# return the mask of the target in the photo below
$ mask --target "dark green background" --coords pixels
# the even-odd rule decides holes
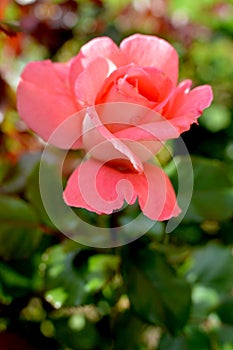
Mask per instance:
[[[25,7],[14,1],[6,1],[6,8],[0,7],[1,30],[0,37],[0,104],[2,121],[0,125],[0,183],[0,350],[14,349],[85,350],[109,349],[124,350],[233,350],[233,221],[233,124],[232,120],[233,102],[233,2],[216,0],[126,1],[121,0],[71,1],[49,0],[43,3],[37,1]],[[38,168],[42,146],[20,121],[15,106],[15,90],[20,73],[27,62],[47,58],[57,61],[64,61],[75,55],[83,44],[95,36],[108,35],[118,43],[125,37],[136,32],[158,35],[166,39],[176,47],[180,57],[180,80],[187,78],[193,79],[193,85],[210,84],[214,92],[214,102],[200,119],[200,126],[195,125],[182,136],[192,158],[194,174],[194,190],[189,209],[182,223],[170,234],[165,234],[165,223],[156,224],[146,235],[126,246],[108,249],[89,248],[69,240],[58,232],[47,216],[40,199]],[[90,223],[107,226],[112,219],[107,216],[99,217],[83,210],[77,212]],[[167,154],[160,154],[160,161],[177,187],[177,172]],[[113,219],[124,223],[130,221],[138,211],[134,205]],[[185,179],[185,166],[187,159],[181,155],[177,159],[181,176]],[[69,155],[66,166],[68,174],[70,164],[79,154],[74,152]]]

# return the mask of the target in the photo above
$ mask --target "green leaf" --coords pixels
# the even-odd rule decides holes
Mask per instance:
[[[203,321],[204,322],[219,302],[219,294],[214,289],[205,287],[202,285],[195,285],[192,289],[192,298],[193,304],[191,316],[192,319],[199,320],[199,322]]]
[[[0,182],[1,184],[7,174],[9,170],[10,166],[10,162],[7,160],[3,158],[2,160],[0,157]]]
[[[79,322],[76,321],[76,325],[75,326],[74,317],[72,316],[69,318],[60,318],[59,320],[55,320],[54,323],[56,331],[56,337],[60,343],[64,346],[63,348],[86,350],[90,350],[94,349],[99,342],[99,337],[95,325],[85,318],[85,316],[81,314],[75,315],[76,319],[79,317]],[[75,327],[77,325],[79,327]]]
[[[187,347],[186,341],[184,337],[181,337],[173,338],[168,335],[165,335],[161,340],[159,345],[158,350],[188,350]]]
[[[220,130],[225,129],[229,127],[231,123],[231,114],[230,110],[223,105],[219,105],[213,104],[213,105],[209,107],[206,111],[205,110],[201,119],[200,117],[200,123],[213,133],[220,131]]]
[[[40,241],[41,236],[41,232],[37,218],[34,212],[30,206],[24,201],[20,199],[2,195],[0,198],[0,256],[6,259],[18,259],[27,257],[31,255],[33,251],[37,246]]]
[[[197,327],[198,328],[194,327],[186,331],[187,347],[190,350],[210,350],[211,348],[210,340],[207,334],[202,331]]]
[[[4,302],[5,301],[11,301],[12,297],[14,298],[23,295],[28,292],[28,291],[33,289],[34,285],[33,281],[29,278],[26,277],[21,274],[20,274],[8,265],[5,263],[0,262],[0,300]]]
[[[173,334],[175,334],[183,328],[187,321],[189,314],[191,301],[190,292],[190,288],[188,284],[185,280],[178,278],[172,269],[167,263],[163,255],[155,251],[146,250],[137,252],[128,259],[128,258],[123,261],[125,279],[128,287],[129,297],[133,308],[138,315],[148,322],[156,325],[165,326]]]
[[[27,196],[34,205],[43,221],[45,221],[49,226],[56,227],[67,236],[71,237],[75,240],[75,235],[79,236],[83,233],[80,229],[79,224],[80,220],[70,207],[65,204],[63,197],[62,178],[59,169],[64,152],[53,148],[49,151],[48,151],[40,163],[40,168],[36,170],[29,181],[27,191]],[[33,180],[36,184],[36,189],[33,189]],[[38,184],[37,171],[39,171],[39,186]],[[87,237],[86,232],[84,232],[82,236]]]
[[[207,335],[203,332],[198,329],[193,327],[194,328],[187,329],[184,335],[177,337],[174,338],[166,334],[162,337],[159,345],[158,350],[198,350],[209,350],[211,349],[210,345],[210,341]]]
[[[27,199],[31,202],[42,222],[52,228],[54,228],[55,227],[49,217],[45,209],[41,198],[39,182],[39,170],[40,164],[37,164],[34,168],[29,177],[26,186],[26,195]]]
[[[85,281],[81,273],[77,270],[75,268],[74,264],[73,264],[75,256],[77,252],[67,253],[64,250],[62,245],[57,245],[47,250],[43,255],[43,262],[46,268],[45,282],[46,298],[50,303],[56,307],[64,305],[79,305],[85,302],[87,294],[85,287]]]
[[[126,312],[119,314],[114,329],[114,350],[121,350],[126,348],[127,345],[127,350],[141,350],[146,349],[143,343],[143,331],[145,331],[145,324],[128,310]]]
[[[182,243],[185,242],[190,245],[194,245],[201,241],[202,237],[202,232],[200,226],[201,225],[195,224],[195,226],[192,222],[192,224],[188,223],[188,224],[184,225],[186,224],[179,225],[172,233],[171,238],[174,239],[181,241]]]
[[[232,350],[233,338],[233,327],[228,325],[223,325],[223,326],[216,329],[214,333],[214,337],[216,338],[219,343],[223,345],[223,347],[221,347],[221,350]]]
[[[14,169],[13,168],[14,171],[10,177],[6,179],[1,187],[1,191],[4,193],[13,193],[21,191],[24,187],[30,174],[38,161],[39,161],[41,154],[38,152],[34,153],[26,153],[22,156]]]
[[[220,292],[227,291],[231,289],[233,284],[233,258],[232,253],[230,248],[211,244],[196,250],[193,254],[193,265],[188,274],[188,279],[193,282],[204,285],[204,286],[215,289]]]
[[[46,279],[45,281],[46,297],[49,302],[55,306],[59,305],[63,306],[76,305],[80,305],[86,302],[87,298],[97,292],[107,284],[115,274],[120,262],[119,257],[109,254],[95,254],[92,250],[79,248],[72,252],[67,252],[62,245],[58,245],[47,250],[43,256],[43,261],[46,266]]]
[[[88,279],[86,286],[87,290],[89,290],[93,292],[97,291],[107,284],[112,278],[115,274],[119,267],[120,263],[120,257],[109,254],[95,254],[88,259],[88,268],[87,281]]]
[[[231,218],[233,213],[233,184],[228,167],[225,163],[215,160],[210,160],[202,158],[192,158],[193,171],[194,177],[194,185],[193,192],[189,208],[185,216],[184,221],[190,221],[201,222],[204,220],[213,220],[222,221]],[[180,180],[179,181],[181,185],[186,183],[190,176],[187,172],[187,164],[189,164],[189,158],[185,157],[176,157],[177,169],[170,167],[170,174],[174,182],[176,187],[178,187],[177,180],[177,173],[179,174]],[[181,191],[180,196],[180,204],[184,209],[187,203],[186,193]]]
[[[220,318],[223,323],[228,324],[233,326],[233,298],[231,295],[223,300],[222,301],[215,311],[216,311]]]

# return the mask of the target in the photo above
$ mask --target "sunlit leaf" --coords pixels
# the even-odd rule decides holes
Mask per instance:
[[[205,126],[206,128],[212,132],[217,132],[223,129],[225,129],[229,127],[231,122],[231,113],[229,109],[222,105],[214,105],[213,103],[213,105],[209,107],[206,111],[205,110],[202,117],[200,120],[201,125]]]
[[[63,305],[82,305],[87,299],[91,295],[98,291],[105,286],[107,282],[111,280],[119,266],[120,259],[116,256],[108,254],[104,255],[101,254],[93,255],[93,251],[86,249],[77,248],[76,251],[70,252],[66,251],[63,246],[54,246],[43,255],[43,260],[46,265],[46,283],[45,287],[47,291],[46,296],[47,300],[56,307],[58,305],[62,306]]]

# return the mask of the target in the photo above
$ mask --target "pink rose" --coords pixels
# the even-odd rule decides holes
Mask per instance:
[[[110,213],[114,210],[121,208],[125,201],[132,205],[138,197],[139,204],[144,214],[154,220],[165,220],[180,213],[173,188],[166,174],[158,167],[147,161],[160,150],[166,140],[179,137],[182,132],[188,130],[191,124],[196,122],[203,110],[209,106],[213,98],[211,86],[205,85],[190,90],[191,80],[186,80],[177,85],[178,73],[178,56],[174,48],[165,40],[152,36],[136,34],[123,40],[119,47],[108,37],[95,38],[82,47],[78,55],[66,63],[53,63],[49,60],[29,63],[22,74],[17,93],[18,111],[28,126],[44,139],[62,148],[68,147],[76,134],[76,141],[72,143],[72,148],[83,148],[89,156],[71,175],[64,193],[64,199],[68,205],[85,208],[98,213]],[[62,136],[49,138],[60,125],[64,126]]]

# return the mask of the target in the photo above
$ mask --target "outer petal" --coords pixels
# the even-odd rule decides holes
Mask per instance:
[[[105,58],[99,57],[91,61],[81,74],[77,78],[75,85],[75,93],[78,100],[82,103],[87,106],[94,105],[96,97],[102,85],[109,74],[111,68],[109,62]]]
[[[126,55],[129,63],[135,62],[134,63],[140,66],[149,66],[154,67],[164,72],[172,81],[175,86],[177,84],[178,72],[178,57],[177,53],[173,47],[166,41],[160,38],[153,36],[139,34],[135,34],[123,40],[120,46],[121,51]]]
[[[110,60],[118,67],[124,65],[126,61],[126,59],[124,55],[119,49],[117,45],[113,42],[113,40],[108,37],[98,37],[100,38],[95,38],[90,41],[81,48],[80,52],[82,56],[82,58],[81,58],[83,66],[85,66],[92,60],[98,57],[104,57]]]
[[[40,136],[47,141],[55,130],[66,120],[80,110],[80,107],[77,103],[69,87],[68,79],[69,69],[69,65],[65,64],[53,63],[46,59],[45,61],[29,63],[26,67],[21,76],[21,80],[17,90],[17,105],[19,113],[22,118],[32,130],[36,132]],[[75,130],[77,131],[77,135],[81,135],[81,128],[82,118],[75,118],[72,123],[68,123],[64,129],[64,137],[52,141],[57,147],[65,148],[67,143],[67,138],[69,138],[69,133],[73,135]],[[80,141],[74,146],[78,147],[82,146]]]
[[[168,104],[164,109],[163,114],[179,131],[181,133],[189,129],[191,124],[195,123],[202,113],[205,108],[209,107],[213,99],[212,88],[208,85],[199,86],[190,91],[191,81],[187,80],[179,84],[179,85],[176,89],[174,94],[171,100]]]
[[[134,182],[134,189],[138,196],[139,200],[139,204],[143,213],[151,219],[160,221],[167,220],[174,216],[178,216],[181,211],[177,204],[174,190],[169,179],[165,173],[162,169],[151,164],[146,163],[144,166],[144,172],[146,179],[146,190],[141,186],[139,181]]]
[[[84,45],[82,47],[80,51],[76,57],[72,59],[70,73],[70,84],[74,88],[76,80],[79,75],[91,62],[97,58],[102,57],[108,60],[113,63],[116,67],[119,67],[126,64],[126,59],[125,54],[121,52],[116,44],[108,37],[102,37],[98,38],[94,38]]]
[[[113,210],[121,208],[124,203],[125,196],[129,201],[132,200],[133,191],[132,186],[128,181],[124,181],[119,188],[120,183],[119,182],[124,179],[124,174],[93,159],[89,159],[81,164],[72,174],[68,181],[64,194],[64,199],[67,204],[76,207],[82,207],[95,212],[109,214],[113,212]]]
[[[64,198],[67,204],[76,207],[82,207],[100,213],[111,214],[113,210],[120,209],[123,205],[125,200],[130,204],[134,203],[137,197],[139,198],[139,204],[144,214],[153,220],[166,220],[173,216],[177,216],[180,212],[176,202],[175,193],[169,180],[165,173],[159,168],[150,164],[145,164],[145,173],[142,174],[130,172],[124,172],[102,164],[92,159],[90,159],[80,165],[71,176],[64,192]]]

